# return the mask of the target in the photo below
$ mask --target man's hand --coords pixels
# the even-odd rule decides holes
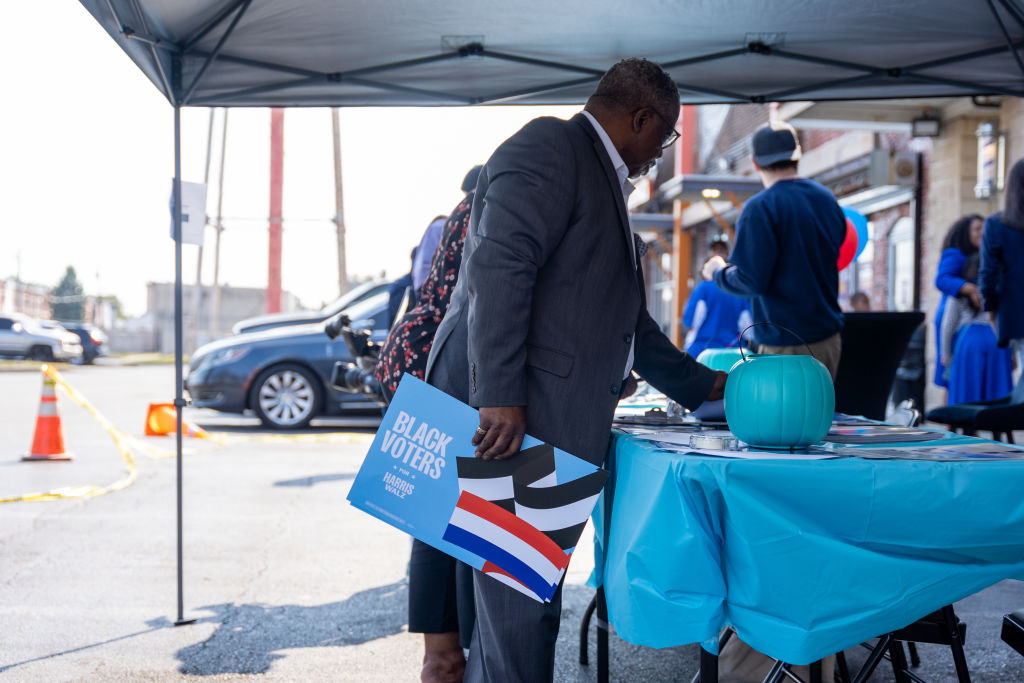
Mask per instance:
[[[722,400],[724,396],[724,391],[728,375],[729,374],[723,371],[715,371],[715,381],[711,390],[705,399],[705,401],[709,401]]]
[[[526,429],[525,406],[512,406],[510,407],[483,407],[479,409],[480,426],[473,436],[472,443],[476,448],[475,456],[485,460],[499,460],[507,458],[519,452]]]
[[[620,400],[628,397],[635,393],[638,387],[638,383],[636,377],[631,373],[629,374],[624,382],[619,397]]]
[[[716,272],[721,269],[726,267],[727,263],[721,256],[715,255],[707,260],[702,269],[702,275],[705,280],[713,280]]]

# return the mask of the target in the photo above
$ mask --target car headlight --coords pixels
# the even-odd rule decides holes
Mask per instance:
[[[205,364],[212,365],[218,365],[236,361],[241,358],[249,352],[249,347],[237,347],[218,351],[211,355]]]

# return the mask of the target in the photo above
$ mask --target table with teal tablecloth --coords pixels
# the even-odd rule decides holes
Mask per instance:
[[[616,432],[609,454],[613,501],[606,542],[600,511],[596,516],[596,581],[604,586],[609,620],[619,637],[636,644],[662,648],[701,641],[712,652],[719,629],[729,624],[754,648],[791,664],[806,664],[908,623],[1007,578],[1024,578],[1024,461],[969,461],[877,460],[848,457],[824,460],[740,460],[663,451],[653,443]]]

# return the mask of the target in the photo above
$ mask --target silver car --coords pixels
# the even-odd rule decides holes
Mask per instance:
[[[70,361],[79,359],[82,355],[83,350],[78,336],[62,328],[57,329],[44,327],[41,322],[21,314],[0,314],[0,356],[19,357],[45,361]]]

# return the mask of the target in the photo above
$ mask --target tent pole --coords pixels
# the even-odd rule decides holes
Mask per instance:
[[[183,455],[182,428],[182,415],[185,404],[183,396],[183,366],[182,261],[181,166],[181,109],[177,102],[174,106],[174,203],[175,278],[174,297],[175,323],[175,398],[174,402],[176,415],[176,485],[177,525],[177,618],[174,623],[177,626],[193,623],[195,619],[185,619],[183,613],[183,583],[182,466]]]

